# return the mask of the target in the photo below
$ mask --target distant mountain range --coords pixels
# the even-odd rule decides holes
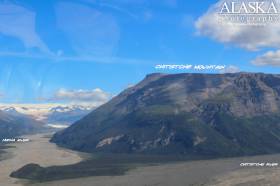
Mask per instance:
[[[94,108],[87,107],[74,105],[75,106],[60,106],[52,108],[51,108],[49,112],[46,116],[46,120],[43,120],[46,122],[50,124],[51,124],[70,125],[77,121],[91,112]]]
[[[276,153],[280,153],[280,75],[256,73],[236,73],[234,74],[151,74],[135,86],[127,89],[107,103],[101,106],[68,128],[55,134],[51,140],[61,146],[81,151],[90,152],[129,153],[160,154],[177,154],[213,157],[219,157]]]
[[[16,116],[27,116],[32,118],[38,121],[44,122],[50,126],[59,128],[60,127],[65,127],[77,121],[94,109],[93,107],[84,106],[78,105],[50,105],[44,104],[46,105],[0,105],[0,110],[11,115]]]
[[[2,111],[0,111],[0,144],[4,138],[11,138],[27,134],[30,134],[44,131],[46,129],[43,122],[40,122],[31,118],[27,116],[23,115],[8,114]]]

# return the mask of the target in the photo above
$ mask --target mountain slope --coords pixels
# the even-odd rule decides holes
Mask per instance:
[[[0,112],[0,137],[1,141],[5,138],[10,138],[26,134],[29,134],[42,131],[45,130],[42,123],[32,119],[26,116],[20,115],[14,115],[5,113],[1,111]]]
[[[280,152],[280,75],[275,75],[256,73],[238,73],[234,74],[150,74],[141,82],[135,86],[126,90],[73,125],[65,130],[54,135],[51,141],[63,146],[80,151],[93,152],[136,153],[175,154],[182,154],[208,156],[230,156],[260,154]]]

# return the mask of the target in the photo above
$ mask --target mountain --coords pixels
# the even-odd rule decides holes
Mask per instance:
[[[23,115],[17,111],[14,107],[6,107],[1,110],[11,115]]]
[[[90,107],[87,107],[75,105],[71,106],[59,106],[51,108],[47,114],[46,113],[46,117],[45,122],[52,124],[58,124],[69,125],[77,121],[88,114],[94,109]]]
[[[18,116],[27,116],[32,118],[38,121],[44,122],[50,126],[55,127],[63,126],[64,127],[69,125],[80,119],[84,116],[86,115],[94,109],[93,107],[78,105],[69,105],[47,104],[41,104],[35,105],[37,104],[16,105],[12,105],[6,104],[8,105],[0,105],[0,110],[11,115]]]
[[[135,86],[127,89],[107,103],[101,106],[82,119],[78,121],[70,127],[54,135],[51,141],[59,145],[76,150],[88,152],[131,153],[158,154],[177,154],[213,157],[219,157],[276,153],[280,153],[280,75],[256,73],[212,74],[149,74],[145,79]]]
[[[36,132],[40,132],[44,130],[47,130],[43,127],[43,123],[35,120],[29,117],[20,115],[12,114],[8,114],[2,111],[0,111],[0,137],[1,141],[5,138],[10,138],[22,135],[36,133]]]

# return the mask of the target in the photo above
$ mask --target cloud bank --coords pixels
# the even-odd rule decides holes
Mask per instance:
[[[240,72],[240,70],[237,66],[231,65],[229,66],[224,69],[219,72],[221,73],[236,73]]]
[[[280,50],[276,50],[278,51],[270,51],[258,57],[254,60],[253,59],[252,64],[259,66],[266,66],[264,65],[276,66],[280,67]]]
[[[260,50],[265,48],[269,48],[280,49],[280,23],[271,23],[264,26],[241,25],[235,24],[230,24],[221,19],[218,14],[222,5],[226,1],[222,0],[212,6],[211,6],[207,12],[196,20],[195,25],[198,35],[205,36],[209,37],[216,41],[229,45],[236,46],[251,51],[255,51]],[[280,66],[279,51],[271,51],[253,60],[252,63],[256,65],[267,65]],[[275,3],[280,3],[280,1],[276,0]]]
[[[82,90],[84,89],[75,90],[59,89],[50,100],[51,101],[64,101],[72,103],[85,104],[89,104],[94,106],[98,106],[105,103],[106,102],[111,98],[111,94],[108,93],[98,88],[91,90]]]
[[[280,47],[280,39],[279,35],[280,31],[280,24],[268,24],[264,26],[241,25],[235,24],[230,24],[220,19],[219,14],[221,5],[225,1],[220,1],[214,5],[202,16],[196,21],[195,25],[197,30],[200,35],[208,36],[213,39],[226,44],[231,44],[250,50],[257,50],[266,47]]]

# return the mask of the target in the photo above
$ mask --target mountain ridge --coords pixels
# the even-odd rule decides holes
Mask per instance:
[[[17,137],[22,135],[35,133],[44,131],[47,129],[44,127],[44,123],[37,121],[25,115],[20,115],[8,114],[2,111],[0,111],[0,137],[1,141],[5,138]]]
[[[280,152],[280,119],[280,75],[257,73],[211,74],[191,74],[187,73],[177,74],[157,74],[149,74],[139,83],[133,87],[127,89],[107,103],[101,106],[67,129],[54,135],[51,141],[68,148],[89,152],[137,153],[180,154],[216,156],[230,156],[272,153]]]
[[[51,106],[45,107],[47,106],[42,107],[34,105],[12,105],[6,104],[8,105],[2,105],[0,106],[0,110],[5,112],[6,113],[16,116],[26,116],[34,119],[38,121],[43,122],[47,124],[57,124],[67,126],[71,124],[80,119],[94,109],[94,107],[91,107],[79,105],[59,105]]]

